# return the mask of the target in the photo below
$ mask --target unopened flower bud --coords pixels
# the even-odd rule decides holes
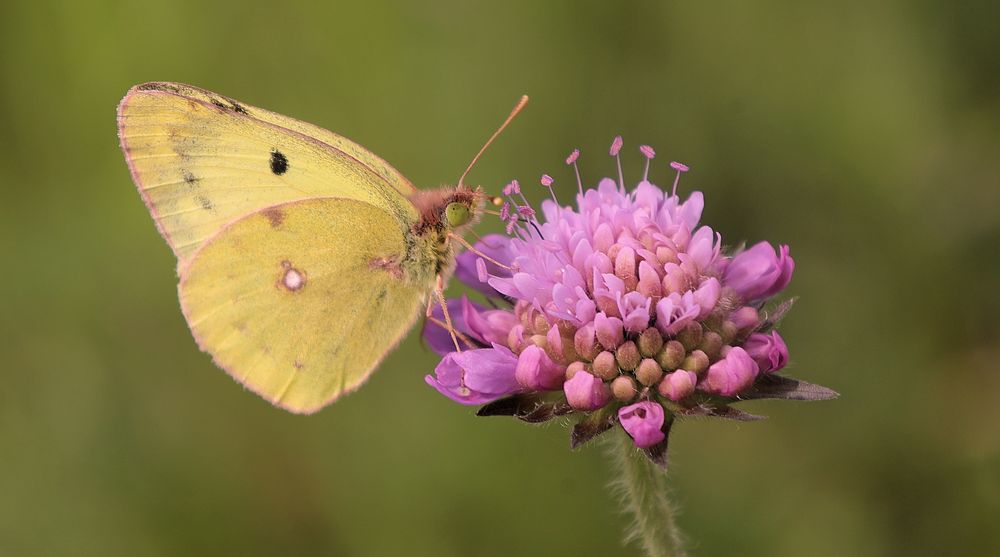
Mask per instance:
[[[750,356],[758,365],[761,372],[767,373],[782,369],[788,362],[788,350],[785,343],[776,330],[769,333],[754,333],[748,338],[743,347]]]
[[[678,368],[684,360],[686,353],[684,346],[678,340],[672,340],[667,342],[656,356],[655,359],[662,369],[667,370],[673,370]]]
[[[686,325],[677,335],[677,340],[680,341],[687,350],[693,350],[700,344],[703,334],[703,330],[700,324],[692,322]]]
[[[677,253],[676,251],[667,246],[659,246],[655,251],[657,261],[662,265],[669,263],[678,263]]]
[[[698,348],[712,361],[717,360],[720,356],[721,349],[724,343],[721,335],[713,331],[706,331]]]
[[[640,261],[638,269],[638,274],[639,278],[636,290],[644,296],[651,299],[660,297],[662,290],[660,282],[660,278],[655,269],[648,261]]]
[[[706,392],[719,394],[723,396],[733,396],[752,385],[759,372],[759,367],[742,347],[734,347],[726,352],[723,359],[710,366],[698,388]]]
[[[515,378],[520,385],[529,390],[549,390],[558,388],[565,379],[565,370],[554,363],[545,353],[543,349],[537,346],[527,346],[518,357],[515,369]]]
[[[563,387],[568,403],[574,408],[587,411],[594,410],[602,407],[608,402],[610,393],[608,387],[600,379],[585,371],[579,371],[569,380],[564,383]]]
[[[730,314],[729,318],[740,331],[745,331],[755,329],[760,323],[759,313],[754,307],[748,306],[744,306]]]
[[[635,289],[638,283],[636,256],[634,249],[625,245],[619,251],[615,259],[615,274],[625,283],[626,289],[630,291]]]
[[[614,354],[607,351],[603,351],[596,356],[593,363],[594,374],[603,379],[610,380],[619,375],[617,363]]]
[[[546,336],[546,341],[545,350],[547,354],[552,360],[560,363],[564,362],[563,349],[563,341],[557,326],[551,326]]]
[[[711,277],[702,283],[694,293],[694,299],[700,309],[698,319],[708,316],[714,309],[719,300],[721,292],[721,285],[717,278]]]
[[[630,402],[637,396],[637,389],[635,380],[627,376],[619,376],[612,381],[610,386],[613,396],[618,400],[622,402]]]
[[[507,338],[507,345],[514,353],[519,353],[524,346],[525,340],[523,336],[524,332],[524,328],[522,324],[517,324],[510,329]]]
[[[623,322],[619,319],[615,317],[608,317],[605,313],[601,312],[596,314],[594,321],[594,326],[597,339],[600,344],[608,350],[612,350],[618,347],[624,340],[624,335]]]
[[[664,294],[684,292],[687,288],[689,280],[685,273],[678,264],[668,262],[665,266],[666,271],[662,281],[662,289]]]
[[[648,358],[655,356],[663,346],[664,342],[661,334],[655,327],[650,327],[643,331],[638,338],[637,344],[641,355]]]
[[[565,374],[565,379],[568,380],[579,371],[583,371],[587,369],[587,363],[580,361],[574,361],[567,366]]]
[[[548,355],[555,361],[559,363],[566,363],[574,361],[578,358],[571,336],[567,336],[564,332],[564,328],[554,324],[549,330],[546,336],[547,344],[545,348]]]
[[[707,355],[702,350],[694,350],[685,358],[681,365],[682,369],[699,374],[708,369],[710,361]]]
[[[640,383],[646,386],[652,386],[657,384],[663,376],[663,371],[658,363],[654,359],[646,358],[641,361],[635,373],[636,377]]]
[[[657,387],[658,392],[663,396],[675,401],[681,400],[694,392],[697,380],[697,375],[693,372],[681,369],[666,375]]]
[[[725,344],[733,343],[739,331],[738,327],[730,320],[725,320],[722,324],[719,332],[722,339]]]
[[[633,341],[627,341],[620,345],[616,351],[616,359],[621,369],[628,371],[634,370],[639,364],[641,358],[637,347]]]
[[[745,300],[754,300],[767,298],[781,291],[790,281],[794,267],[794,261],[789,255],[789,246],[781,246],[778,251],[766,242],[761,242],[735,256],[729,263],[724,274],[724,282],[733,289]]]
[[[544,314],[540,313],[535,313],[533,321],[533,332],[543,334],[548,331],[549,327],[548,321]]]
[[[600,353],[600,348],[597,341],[594,326],[587,324],[578,329],[574,336],[574,346],[577,353],[586,360],[591,361]]]

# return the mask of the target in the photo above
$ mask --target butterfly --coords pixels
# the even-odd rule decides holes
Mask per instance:
[[[467,187],[463,180],[484,151],[528,101],[524,97],[473,160],[456,186],[421,191],[381,158],[352,141],[324,129],[199,88],[178,83],[154,82],[133,86],[119,104],[117,114],[119,141],[133,180],[158,229],[177,257],[180,307],[199,347],[233,378],[274,405],[296,413],[312,413],[359,387],[413,326],[426,303],[428,319],[433,301],[442,305],[447,329],[455,335],[442,292],[453,270],[458,249],[473,249],[460,234],[480,218],[489,199],[480,187]]]

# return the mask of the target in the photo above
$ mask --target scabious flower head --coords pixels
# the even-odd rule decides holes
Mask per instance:
[[[830,398],[834,392],[774,374],[788,363],[788,347],[773,329],[789,303],[774,307],[770,300],[788,285],[795,266],[788,247],[761,242],[745,250],[724,252],[721,235],[700,222],[705,197],[696,190],[683,199],[676,193],[679,177],[690,168],[678,162],[669,164],[676,174],[669,194],[649,180],[650,166],[656,151],[644,145],[645,175],[629,192],[618,161],[618,179],[603,178],[594,189],[584,189],[576,164],[580,151],[574,150],[566,160],[578,176],[575,207],[559,203],[554,179],[545,174],[541,181],[553,198],[542,203],[539,212],[528,206],[515,180],[504,189],[509,207],[502,213],[509,235],[488,235],[457,258],[456,277],[487,296],[496,309],[487,309],[464,298],[447,302],[454,326],[465,347],[456,353],[449,332],[440,326],[441,308],[424,332],[429,345],[445,356],[427,382],[452,399],[467,404],[484,404],[481,415],[509,414],[532,422],[564,414],[582,414],[573,432],[574,446],[618,424],[651,456],[664,454],[667,434],[675,416],[703,415],[745,419],[750,416],[728,405],[745,398]],[[624,142],[616,136],[609,153],[617,158]]]

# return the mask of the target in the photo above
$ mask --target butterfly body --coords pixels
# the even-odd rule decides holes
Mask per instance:
[[[360,386],[385,355],[410,330],[430,292],[450,276],[455,262],[455,234],[476,221],[484,203],[481,191],[462,186],[421,191],[379,157],[347,139],[326,130],[198,88],[175,83],[149,83],[132,88],[118,107],[119,137],[132,177],[158,228],[178,258],[179,290],[182,311],[200,348],[239,382],[276,405],[297,413],[311,413]]]

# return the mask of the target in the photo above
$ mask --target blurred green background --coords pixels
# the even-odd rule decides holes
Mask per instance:
[[[759,402],[744,407],[772,418],[752,424],[706,421],[685,423],[673,430],[671,479],[682,526],[696,555],[1000,555],[1000,422],[997,319],[1000,309],[1000,10],[995,2],[509,2],[489,5],[464,2],[34,2],[15,0],[0,7],[0,239],[3,297],[0,307],[0,555],[634,555],[619,544],[625,522],[607,493],[608,464],[599,447],[570,452],[566,424],[533,427],[510,420],[477,418],[423,384],[436,359],[411,336],[363,389],[311,418],[286,414],[244,391],[198,352],[177,306],[173,256],[156,231],[130,180],[116,137],[114,107],[130,85],[151,80],[185,81],[339,131],[383,156],[423,188],[453,181],[521,93],[532,95],[530,106],[481,162],[472,179],[495,191],[512,177],[532,184],[543,171],[573,186],[562,160],[573,147],[582,148],[581,169],[591,183],[613,171],[606,147],[617,132],[625,136],[628,174],[640,173],[639,142],[656,146],[655,179],[667,184],[666,161],[681,160],[693,167],[682,186],[706,192],[705,220],[731,243],[764,239],[791,244],[798,269],[788,292],[802,297],[782,328],[793,354],[792,374],[839,390],[841,399],[820,404]]]

